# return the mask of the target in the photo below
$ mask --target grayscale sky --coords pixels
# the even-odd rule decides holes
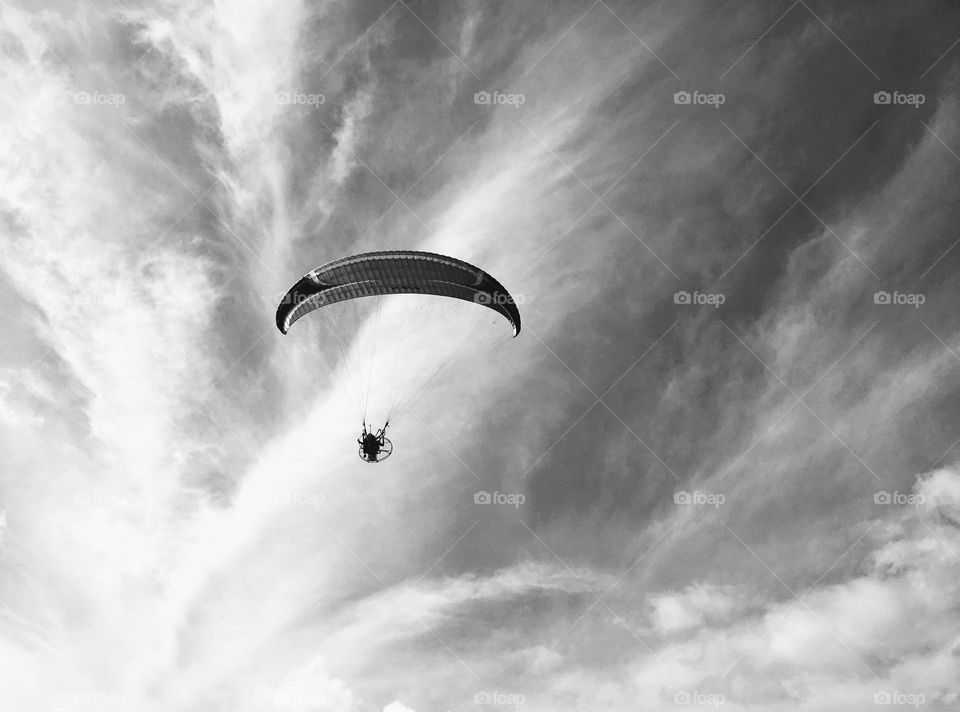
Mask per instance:
[[[27,712],[409,712],[637,710],[788,711],[960,708],[960,84],[960,6],[947,0],[591,1],[132,1],[14,0],[0,6],[0,710]],[[348,253],[401,248],[443,252],[483,266],[516,295],[524,320],[520,337],[470,303],[445,340],[406,317],[344,321],[342,360],[310,315],[283,337],[273,323],[279,296],[306,271]],[[360,417],[345,368],[375,332],[379,349],[369,363],[422,379],[447,364],[390,426],[395,454],[375,467],[356,458]],[[467,333],[478,316],[490,333]]]

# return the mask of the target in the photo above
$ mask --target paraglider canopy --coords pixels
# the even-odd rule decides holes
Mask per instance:
[[[306,314],[326,305],[362,297],[398,294],[420,294],[442,296],[471,301],[501,314],[510,322],[516,337],[520,330],[520,314],[513,298],[499,282],[481,269],[458,259],[434,253],[413,251],[383,251],[360,254],[331,262],[308,273],[287,292],[276,313],[276,325],[285,334],[292,324]]]

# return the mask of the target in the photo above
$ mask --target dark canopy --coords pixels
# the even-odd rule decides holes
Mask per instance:
[[[276,325],[285,334],[292,324],[307,313],[326,305],[361,297],[397,294],[419,294],[443,296],[470,301],[498,312],[511,323],[516,337],[520,330],[520,314],[513,298],[499,282],[481,269],[455,258],[433,253],[413,251],[382,251],[355,255],[331,262],[308,273],[287,292],[276,313]]]

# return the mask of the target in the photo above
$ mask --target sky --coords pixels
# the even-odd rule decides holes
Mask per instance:
[[[960,7],[948,1],[684,0],[255,2],[3,0],[0,16],[0,708],[20,711],[451,712],[482,710],[948,710],[960,708],[960,286]],[[524,321],[519,337],[473,304],[459,305],[446,341],[400,310],[382,328],[363,307],[341,322],[342,355],[311,314],[284,336],[273,325],[278,298],[306,271],[348,254],[391,248],[443,252],[482,266],[516,296]],[[422,393],[390,423],[395,454],[373,467],[355,456],[361,414],[348,386],[348,365],[365,359],[378,377],[389,368],[422,381]]]

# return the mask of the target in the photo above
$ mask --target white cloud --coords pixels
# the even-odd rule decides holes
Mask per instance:
[[[395,700],[383,708],[383,712],[415,712],[412,708],[408,707],[400,702],[399,700]]]
[[[324,661],[320,658],[314,658],[301,668],[292,672],[275,688],[264,686],[257,690],[256,699],[248,704],[244,703],[241,709],[258,710],[266,709],[281,712],[353,712],[359,708],[356,698],[343,681],[327,675]]]
[[[779,212],[765,168],[745,168],[742,148],[717,121],[691,118],[637,163],[674,120],[663,62],[687,70],[739,54],[757,33],[726,19],[713,54],[678,57],[676,34],[698,19],[656,10],[625,18],[647,48],[601,5],[583,20],[521,8],[437,10],[428,30],[400,4],[370,36],[362,35],[383,9],[354,4],[161,3],[62,14],[5,8],[4,130],[0,137],[0,263],[12,298],[4,316],[43,357],[34,362],[5,351],[0,364],[0,665],[12,683],[0,691],[0,707],[28,710],[118,699],[141,711],[202,706],[285,712],[444,709],[470,703],[479,688],[526,695],[526,709],[672,709],[675,690],[723,693],[729,709],[872,709],[876,690],[924,691],[932,706],[956,704],[959,478],[951,465],[918,478],[919,507],[873,507],[867,488],[908,489],[919,463],[949,461],[956,375],[952,293],[934,279],[930,297],[946,297],[916,344],[885,324],[848,355],[862,323],[852,304],[871,279],[825,229],[811,236],[787,218],[778,278],[727,320],[777,378],[704,316],[685,322],[588,414],[595,371],[642,354],[670,301],[657,291],[673,280],[648,247],[688,277],[736,260],[759,217]],[[382,467],[357,466],[356,425],[343,392],[328,392],[312,331],[280,341],[271,324],[276,285],[289,283],[291,264],[326,255],[361,234],[375,248],[401,239],[482,263],[522,296],[530,335],[511,344],[511,359],[455,362],[416,417],[396,423],[398,454]],[[855,186],[827,222],[870,265],[903,263],[951,224],[955,162],[944,150],[959,134],[948,97],[898,170],[867,193]],[[707,515],[666,507],[657,463],[646,465],[659,426],[688,463],[676,475],[725,487],[729,505]],[[372,197],[354,182],[359,155],[407,187],[411,165],[440,158],[408,138],[422,135],[451,150],[368,235],[376,214],[352,215]],[[275,99],[324,78],[348,100],[329,111],[333,136]],[[530,489],[526,508],[497,518],[471,505],[474,471],[482,481]],[[792,64],[810,50],[809,26],[794,38],[788,18],[766,86],[790,90]],[[528,92],[523,109],[478,108],[468,101],[480,74],[502,90]],[[727,123],[763,154],[781,149],[753,115]],[[830,367],[809,405],[774,423],[792,404],[778,378],[800,388]],[[101,89],[126,95],[117,108],[73,103],[74,93]],[[402,357],[416,375],[438,350],[425,341]],[[432,32],[462,52],[476,77],[437,43]],[[630,168],[621,186],[599,205],[595,195]],[[385,91],[403,106],[387,118]]]

